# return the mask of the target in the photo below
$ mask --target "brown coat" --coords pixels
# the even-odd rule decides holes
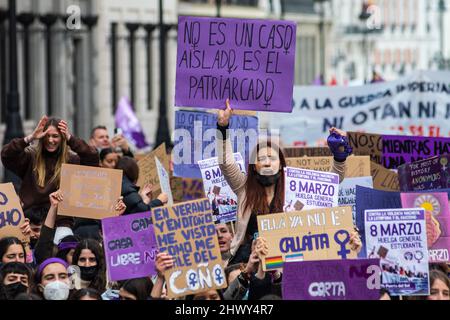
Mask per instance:
[[[1,152],[1,159],[5,168],[11,171],[22,179],[21,187],[18,195],[23,203],[23,210],[33,207],[47,207],[50,205],[49,200],[49,194],[56,191],[58,188],[59,180],[46,185],[42,188],[37,185],[37,180],[33,170],[35,158],[36,149],[28,145],[23,138],[15,138],[8,144],[4,146]],[[99,166],[99,158],[97,150],[89,145],[81,139],[72,136],[68,143],[69,147],[74,152],[70,152],[68,163],[91,166]],[[57,153],[51,154],[44,151],[46,167],[46,176],[45,181],[49,181],[53,175],[57,161]]]
[[[219,162],[219,166],[226,180],[237,197],[238,208],[237,209],[237,218],[235,230],[235,234],[232,241],[230,251],[233,257],[235,255],[239,247],[244,240],[251,214],[250,210],[245,210],[244,208],[246,196],[246,192],[245,187],[247,176],[240,171],[239,165],[235,162],[231,145],[228,139],[222,140],[220,135],[218,135],[217,140],[218,145],[217,150]],[[339,162],[334,161],[330,172],[337,173],[341,183],[344,179],[346,167],[345,162]]]

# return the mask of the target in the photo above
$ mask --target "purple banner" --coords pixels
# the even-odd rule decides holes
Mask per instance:
[[[385,168],[396,168],[405,163],[410,163],[444,154],[450,153],[450,138],[428,137],[416,136],[382,135],[382,163]]]
[[[400,189],[402,191],[433,190],[438,189],[450,188],[450,154],[442,156],[438,156],[408,164],[401,165],[398,169]]]
[[[297,27],[294,22],[286,21],[196,17],[180,16],[178,24],[178,36],[175,105],[183,107],[218,108],[224,108],[225,100],[229,98],[234,109],[280,112],[291,112],[293,107],[293,83],[295,66],[296,32]]]
[[[203,179],[197,162],[201,160],[212,158],[217,156],[216,147],[217,115],[212,113],[195,111],[182,111],[180,110],[175,112],[175,129],[174,146],[172,156],[174,167],[174,175],[178,177]],[[233,115],[230,120],[229,132],[230,134],[229,138],[233,148],[233,152],[240,152],[247,167],[250,157],[250,153],[256,145],[258,136],[258,118],[254,116],[243,116]]]
[[[283,264],[283,276],[282,287],[284,300],[378,300],[380,295],[379,290],[375,287],[381,282],[379,264],[379,259],[360,259],[358,260],[339,260],[317,261],[287,262]]]
[[[157,251],[157,247],[150,212],[135,214],[111,218],[102,219],[102,226],[104,241],[105,259],[107,263],[108,276],[110,281],[116,281],[136,278],[148,276],[156,274],[155,263]]]

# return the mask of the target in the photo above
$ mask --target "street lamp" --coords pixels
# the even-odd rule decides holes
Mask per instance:
[[[221,0],[217,0],[215,1],[216,5],[216,17],[219,18],[221,17]]]
[[[314,0],[314,2],[320,6],[319,14],[320,14],[319,30],[320,36],[320,49],[319,47],[320,55],[320,74],[323,79],[326,79],[325,74],[325,56],[326,58],[325,51],[325,32],[324,28],[325,20],[325,2],[329,1],[327,0]]]
[[[16,4],[16,0],[8,0],[9,10],[9,76],[9,90],[7,96],[6,130],[3,145],[8,144],[12,139],[24,136],[21,117],[20,114],[18,84],[17,53],[17,27]],[[13,182],[17,190],[20,180],[20,179],[9,170],[5,170],[4,182]]]
[[[438,8],[439,12],[440,33],[440,50],[439,69],[441,70],[445,69],[446,65],[445,57],[444,52],[444,30],[445,26],[444,21],[444,17],[446,10],[445,2],[444,0],[440,0]]]
[[[165,142],[166,146],[171,145],[171,140],[169,130],[169,126],[167,116],[166,85],[167,87],[166,78],[166,31],[169,30],[170,26],[165,25],[163,19],[163,0],[159,0],[159,24],[160,40],[159,49],[160,57],[160,95],[159,112],[157,134],[155,147]]]

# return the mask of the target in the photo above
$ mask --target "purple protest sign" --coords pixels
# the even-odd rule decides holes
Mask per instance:
[[[229,98],[234,109],[280,112],[292,112],[293,86],[295,63],[296,35],[297,26],[294,22],[286,21],[196,17],[180,16],[178,23],[178,36],[175,105],[185,107],[216,108],[223,108],[225,100]]]
[[[405,163],[410,163],[440,155],[450,153],[450,138],[434,137],[413,136],[383,135],[381,135],[382,143],[382,163],[385,168],[396,168]]]
[[[145,212],[136,214],[110,218],[102,219],[102,227],[104,242],[105,257],[107,264],[108,275],[110,281],[116,281],[136,278],[148,276],[156,274],[155,263],[157,251],[157,247],[150,212]]]
[[[424,192],[418,193],[401,193],[402,204],[403,208],[424,208],[426,211],[425,216],[427,231],[427,244],[429,251],[429,256],[430,262],[446,262],[450,261],[449,253],[450,245],[450,216],[448,196],[447,192],[432,192],[428,193]]]
[[[379,259],[360,259],[356,260],[337,260],[315,261],[289,262],[283,264],[283,279],[282,283],[283,299],[288,300],[379,300],[379,285],[381,281],[381,274],[379,266]]]
[[[401,191],[407,191],[430,190],[450,188],[450,167],[449,163],[450,159],[450,154],[438,156],[412,163],[405,164],[398,167],[399,182]]]

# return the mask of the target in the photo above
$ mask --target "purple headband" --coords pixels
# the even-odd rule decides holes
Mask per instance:
[[[59,258],[53,257],[54,258],[49,258],[43,261],[39,266],[36,274],[37,278],[37,282],[40,282],[41,278],[41,275],[43,270],[47,265],[55,263],[59,263],[61,264],[67,269],[69,265],[68,264],[67,262]]]
[[[58,245],[58,249],[59,251],[69,249],[73,249],[77,247],[78,246],[78,242],[60,242]]]

